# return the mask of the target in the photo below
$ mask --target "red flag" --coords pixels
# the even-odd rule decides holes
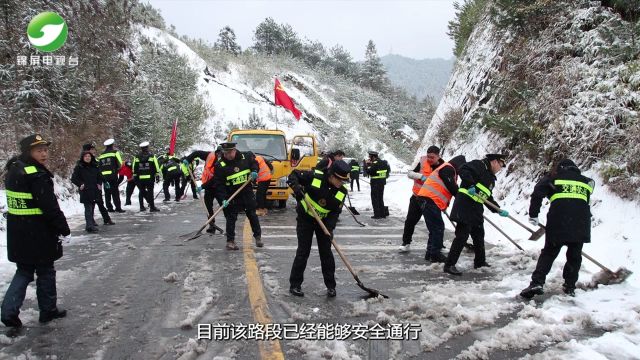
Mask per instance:
[[[177,118],[174,122],[171,135],[169,151],[172,156],[174,154],[175,146],[177,138],[177,128],[178,120]]]
[[[301,115],[301,111],[295,107],[293,100],[287,94],[277,78],[276,77],[274,90],[275,96],[275,106],[280,105],[292,112],[296,119],[299,120]]]

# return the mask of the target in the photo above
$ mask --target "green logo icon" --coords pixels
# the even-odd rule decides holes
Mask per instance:
[[[52,12],[42,12],[33,18],[30,22],[27,28],[27,34],[30,42],[34,47],[43,52],[53,52],[63,46],[67,38],[68,32],[67,25],[63,18],[56,13]]]

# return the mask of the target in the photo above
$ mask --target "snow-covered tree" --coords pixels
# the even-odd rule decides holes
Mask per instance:
[[[218,38],[214,45],[214,49],[227,52],[232,54],[237,55],[241,52],[241,48],[236,41],[236,37],[235,33],[231,27],[227,25],[220,30]]]
[[[254,34],[254,44],[253,48],[258,52],[270,55],[278,54],[283,42],[284,36],[282,32],[282,29],[272,18],[268,17],[256,27]]]
[[[361,84],[374,90],[378,91],[382,91],[388,88],[389,82],[386,75],[386,71],[377,53],[376,47],[372,40],[369,40],[365,54],[365,60],[362,66],[360,74]]]

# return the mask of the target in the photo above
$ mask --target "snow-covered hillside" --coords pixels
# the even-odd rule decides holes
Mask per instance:
[[[358,149],[358,153],[349,153],[348,157],[365,158],[367,149],[379,151],[390,164],[393,170],[405,170],[405,161],[392,151],[389,141],[405,140],[409,143],[416,140],[416,131],[407,125],[402,126],[394,135],[388,128],[380,135],[380,127],[385,128],[385,117],[368,108],[365,104],[359,104],[336,98],[341,95],[331,84],[308,73],[297,73],[280,69],[271,69],[272,64],[264,63],[265,72],[271,72],[274,76],[265,76],[256,87],[248,74],[253,70],[239,62],[229,62],[224,69],[216,69],[214,64],[209,64],[186,44],[182,41],[162,30],[150,27],[139,27],[140,35],[158,45],[166,47],[187,58],[191,68],[199,73],[198,87],[213,115],[205,121],[207,143],[195,145],[207,149],[212,148],[214,143],[221,141],[229,128],[238,127],[254,112],[266,124],[266,128],[284,130],[289,139],[296,135],[312,133],[316,135],[322,148],[328,150],[341,149]],[[281,107],[275,107],[273,103],[274,82],[276,76],[280,80],[289,96],[293,98],[297,106],[304,114],[300,121],[296,121],[292,114]],[[209,70],[210,76],[204,73],[205,68]],[[370,126],[375,121],[380,126]]]
[[[637,358],[638,354],[630,355],[629,349],[637,349],[640,342],[638,309],[640,305],[640,236],[637,227],[640,217],[640,207],[637,202],[624,200],[613,194],[600,175],[601,162],[584,160],[579,153],[568,152],[578,163],[591,164],[584,172],[586,176],[594,178],[597,184],[592,199],[592,243],[584,245],[584,251],[615,271],[620,267],[626,267],[635,273],[624,284],[601,287],[597,290],[580,293],[572,306],[543,304],[536,318],[550,329],[560,315],[588,313],[592,322],[581,326],[605,329],[605,334],[590,340],[576,341],[569,336],[557,340],[559,345],[551,347],[543,354],[552,357],[573,352],[579,358]],[[515,40],[513,34],[498,30],[486,16],[475,29],[468,42],[464,55],[457,62],[443,98],[424,137],[418,157],[432,144],[441,144],[442,134],[438,131],[449,126],[452,133],[445,145],[445,159],[463,153],[469,160],[483,157],[486,153],[504,151],[509,147],[506,140],[482,125],[482,117],[496,106],[493,97],[504,67],[505,47]],[[569,103],[559,121],[565,120],[566,124],[556,125],[563,135],[547,136],[552,142],[547,149],[566,149],[565,145],[596,137],[597,121],[605,121],[606,109],[618,106],[620,97],[601,95],[597,103],[589,100],[585,84],[578,82],[575,91],[562,100]],[[526,223],[530,195],[541,172],[547,170],[547,165],[538,163],[522,152],[512,151],[507,170],[499,174],[494,194],[501,206]],[[599,71],[598,54],[593,60],[567,59],[565,71],[577,66],[585,77],[601,76],[602,85],[610,89],[618,88],[618,77]],[[609,22],[616,16],[594,4],[592,9],[577,9],[542,35],[556,34],[563,29],[571,31],[571,22],[588,23],[590,15],[604,16]],[[525,307],[518,315],[520,323],[514,322],[506,329],[510,337],[528,339],[532,330],[526,322],[532,310]],[[506,218],[490,217],[515,239],[526,239],[530,234]],[[583,258],[580,281],[587,283],[600,268]],[[551,282],[561,280],[561,270],[565,260],[563,251],[556,261],[548,279]],[[529,255],[536,257],[545,242],[541,240],[537,242],[519,241]],[[598,32],[586,34],[576,47],[583,46],[586,53],[594,47]],[[486,223],[488,242],[498,244],[505,239]],[[496,340],[478,343],[472,351],[481,352],[484,346],[495,346]],[[553,38],[541,37],[534,42],[553,44]],[[620,89],[616,92],[624,97],[636,97],[638,93],[628,93]],[[539,219],[544,223],[548,206],[547,202]],[[587,126],[577,126],[587,118],[594,123]],[[529,283],[527,278],[518,279],[516,286]],[[546,52],[556,51],[556,46],[548,45]],[[542,337],[532,343],[543,344]],[[457,111],[459,118],[451,125]],[[539,52],[544,54],[545,48],[541,47]]]

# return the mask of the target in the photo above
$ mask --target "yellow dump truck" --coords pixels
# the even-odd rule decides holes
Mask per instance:
[[[273,164],[272,178],[267,193],[267,201],[280,208],[284,208],[291,192],[286,183],[288,175],[295,169],[302,170],[309,170],[316,166],[318,156],[317,143],[314,135],[296,135],[291,140],[290,146],[288,147],[285,133],[280,130],[236,130],[231,131],[228,137],[228,141],[237,143],[237,149],[241,151],[252,151],[255,155],[260,155]]]

